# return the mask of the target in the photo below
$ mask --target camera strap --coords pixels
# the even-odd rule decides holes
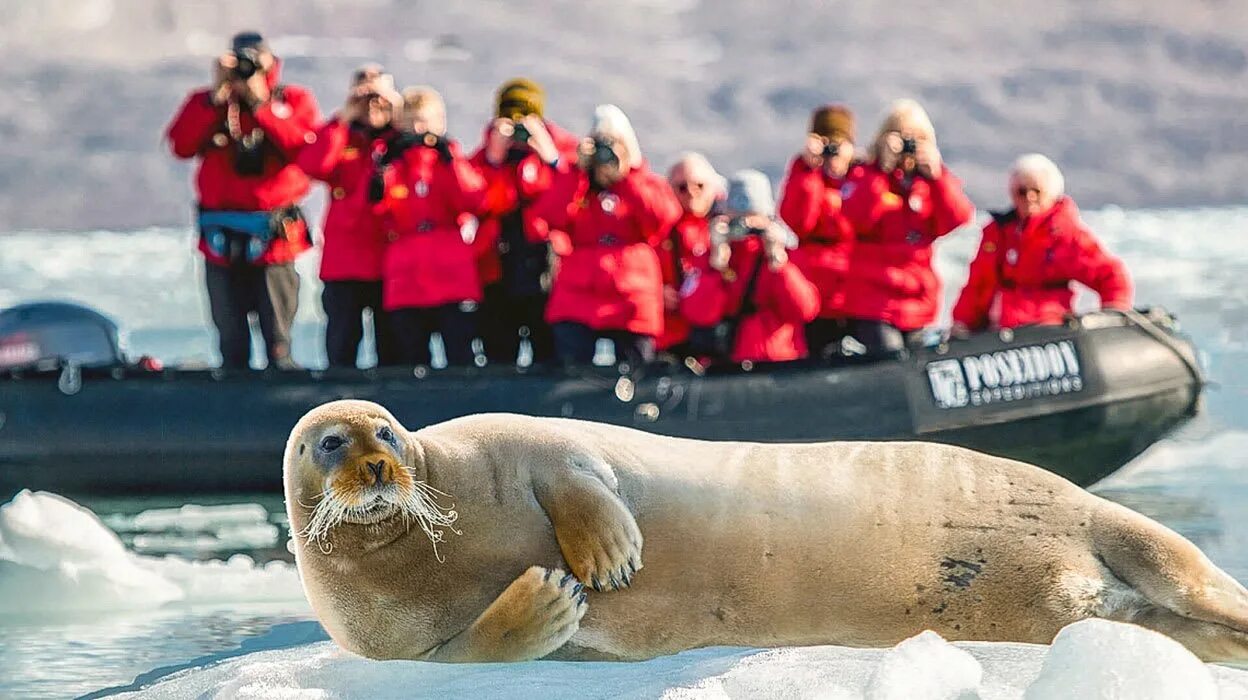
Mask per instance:
[[[679,226],[673,225],[670,230],[669,235],[671,262],[673,266],[675,286],[676,289],[680,289],[684,286],[685,276],[682,262],[681,249],[681,238]]]
[[[765,253],[760,250],[747,280],[740,304],[736,312],[728,319],[717,325],[715,329],[716,352],[725,359],[730,358],[737,342],[742,321],[758,309],[754,299],[757,286],[766,257]]]

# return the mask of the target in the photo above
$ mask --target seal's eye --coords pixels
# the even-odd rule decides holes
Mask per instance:
[[[319,444],[320,449],[325,452],[332,452],[340,448],[345,442],[342,438],[332,435],[323,438]]]
[[[382,426],[376,433],[377,438],[393,446],[397,446],[397,439],[391,428],[388,426]]]

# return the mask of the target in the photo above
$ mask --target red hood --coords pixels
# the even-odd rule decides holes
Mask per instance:
[[[272,66],[265,75],[267,84],[271,91],[273,89],[280,83],[282,63],[280,58],[274,56]]]
[[[1042,226],[1051,230],[1054,223],[1078,222],[1080,218],[1079,211],[1076,204],[1069,196],[1062,195],[1049,210],[1025,222],[1023,226],[1025,231],[1033,231]]]

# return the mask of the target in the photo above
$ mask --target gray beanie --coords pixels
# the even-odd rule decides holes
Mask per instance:
[[[729,215],[742,215],[755,214],[774,218],[776,206],[770,180],[763,172],[753,169],[746,169],[735,172],[728,180],[727,196],[724,205],[725,212]]]

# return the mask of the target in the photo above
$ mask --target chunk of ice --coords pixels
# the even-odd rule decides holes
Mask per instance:
[[[258,568],[251,558],[239,554],[228,561],[191,562],[175,557],[150,557],[128,552],[118,537],[90,511],[58,495],[24,490],[0,508],[0,615],[26,616],[52,612],[152,609],[175,602],[187,604],[303,601],[302,587],[294,566],[276,560]],[[257,526],[240,532],[257,540],[277,537],[268,525],[262,534]]]
[[[954,646],[932,631],[926,631],[902,642],[887,653],[876,668],[866,692],[867,700],[956,700],[979,697],[977,691],[983,680],[983,668],[971,654]]]
[[[1097,619],[1088,619],[1068,625],[1055,638],[1045,658],[1039,678],[1027,689],[1026,700],[1064,700],[1068,698],[1096,698],[1134,700],[1215,700],[1219,697],[1218,687],[1208,667],[1181,644],[1161,634],[1133,625]]]

